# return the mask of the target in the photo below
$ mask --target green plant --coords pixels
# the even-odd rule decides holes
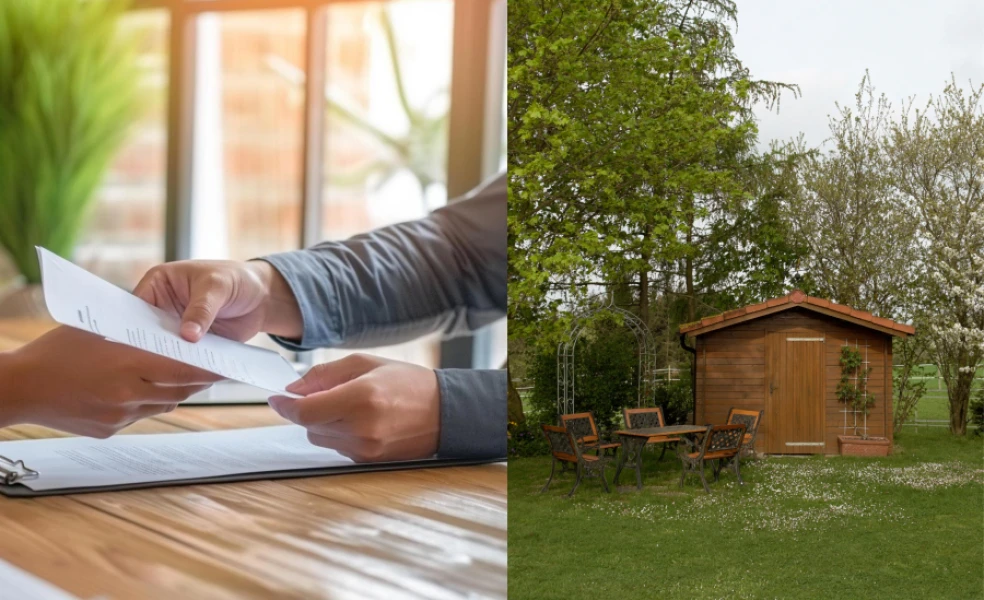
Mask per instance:
[[[874,404],[875,398],[868,390],[868,378],[871,372],[871,367],[867,366],[859,350],[848,346],[842,346],[840,362],[842,369],[841,379],[836,389],[836,394],[839,401],[851,406],[853,410],[867,414],[870,408]],[[855,436],[859,430],[855,425]],[[862,437],[867,437],[865,433]]]
[[[968,419],[972,424],[976,426],[976,434],[980,435],[984,434],[984,386],[977,393],[974,399],[970,402]]]
[[[0,2],[0,242],[29,284],[41,281],[34,246],[40,245],[69,258],[89,208],[94,191],[133,118],[136,105],[137,75],[133,45],[118,32],[118,23],[127,5],[122,0],[20,0]]]
[[[693,400],[689,374],[685,374],[687,378],[676,381],[667,382],[656,387],[654,394],[654,405],[662,408],[665,421],[667,425],[685,424],[688,413],[693,410]]]
[[[528,420],[521,422],[512,421],[508,424],[507,433],[508,458],[515,458],[545,455],[549,454],[549,444],[538,423]]]

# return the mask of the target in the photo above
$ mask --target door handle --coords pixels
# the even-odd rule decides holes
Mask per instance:
[[[770,389],[769,387],[770,394],[774,393],[774,391],[778,389],[778,387],[774,382],[770,382]]]

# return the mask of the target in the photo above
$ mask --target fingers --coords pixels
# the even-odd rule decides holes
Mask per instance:
[[[173,292],[168,294],[163,288],[170,288],[171,285],[164,266],[158,266],[151,269],[146,273],[134,289],[133,294],[152,305],[174,315],[180,315],[181,311],[174,300]]]
[[[320,434],[309,431],[307,435],[308,441],[312,444],[317,446],[334,450],[340,454],[357,462],[369,462],[368,456],[366,456],[361,443],[357,440],[341,435],[330,435]]]
[[[281,416],[295,423],[306,427],[318,424],[331,424],[356,415],[363,403],[363,399],[358,392],[345,387],[315,394],[301,398],[288,398],[284,396],[274,396],[269,399],[270,406]]]
[[[287,387],[287,391],[298,394],[306,395],[331,389],[358,377],[384,364],[386,360],[363,354],[352,354],[341,359],[315,366],[299,380],[294,382]]]
[[[182,315],[181,333],[182,337],[191,342],[197,342],[209,329],[231,294],[228,281],[214,273],[207,273],[192,280],[190,287],[190,295],[188,304]]]

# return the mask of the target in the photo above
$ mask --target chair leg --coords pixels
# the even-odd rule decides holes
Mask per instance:
[[[662,446],[662,450],[659,457],[658,462],[662,460],[666,452],[668,443],[663,443]]]
[[[682,468],[681,477],[679,483],[679,488],[683,488],[686,475],[687,471],[687,468],[686,463],[683,463]]]
[[[576,470],[577,476],[576,474],[576,479],[574,485],[570,491],[567,495],[568,497],[572,497],[581,482],[583,470],[581,466],[577,464]]]
[[[604,489],[606,493],[611,493],[611,492],[607,483],[607,479],[605,471],[606,465],[602,465],[600,475],[602,484]]]
[[[542,489],[540,493],[545,493],[549,488],[550,483],[551,483],[555,473],[557,461],[556,457],[552,461],[551,473],[546,483]]]
[[[706,480],[703,461],[700,467],[700,471],[699,473],[701,481],[705,490],[708,494],[711,493],[710,489]]]
[[[740,462],[737,456],[733,459],[734,465],[734,471],[740,485],[744,484],[740,474]]]

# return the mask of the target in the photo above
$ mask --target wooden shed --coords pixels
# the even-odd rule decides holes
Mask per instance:
[[[693,337],[696,357],[695,423],[725,423],[730,407],[765,411],[756,442],[756,451],[772,454],[837,454],[839,435],[853,435],[855,423],[866,427],[867,436],[892,438],[892,337],[915,334],[913,327],[805,294],[797,289],[786,296],[709,317],[680,327],[680,335]],[[875,400],[866,417],[838,400],[836,390],[842,374],[841,353],[844,345],[855,348],[871,368],[866,387]]]

